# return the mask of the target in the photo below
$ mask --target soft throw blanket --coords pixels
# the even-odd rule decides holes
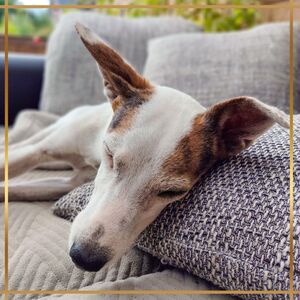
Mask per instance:
[[[67,245],[70,223],[53,215],[51,211],[51,202],[14,202],[9,205],[9,288],[13,290],[68,290],[77,289],[100,290],[148,289],[161,290],[165,289],[206,290],[216,289],[214,286],[183,271],[162,265],[160,261],[138,249],[134,248],[117,263],[110,268],[94,273],[84,272],[76,268],[68,256]],[[9,299],[35,299],[43,297],[50,300],[59,297],[63,299],[102,299],[102,296],[85,296],[73,295],[67,296],[25,295],[14,295]],[[227,296],[199,296],[201,297],[191,296],[185,299],[201,299],[228,300],[234,298]],[[133,299],[132,296],[115,296],[105,296],[105,299]],[[3,260],[0,264],[1,275],[0,280],[0,289],[3,289]],[[0,249],[0,259],[3,259],[3,236],[1,236]],[[143,299],[160,299],[160,296],[143,296]],[[0,218],[3,218],[3,207],[0,207]],[[173,299],[173,294],[162,299]],[[3,233],[3,226],[0,222],[0,232]]]
[[[38,202],[15,202],[9,204],[9,288],[15,290],[69,290],[74,289],[103,290],[146,289],[163,290],[167,289],[204,290],[218,289],[212,285],[183,271],[162,265],[160,261],[138,249],[134,248],[117,263],[108,270],[102,270],[96,273],[83,272],[75,267],[68,256],[67,245],[70,223],[53,215],[51,211],[52,203]],[[15,124],[10,130],[9,139],[10,143],[18,142],[30,136],[54,122],[58,117],[48,113],[31,110],[26,110],[19,115]],[[54,165],[46,165],[43,170],[36,170],[13,179],[17,181],[29,180],[49,176],[66,176],[70,171],[67,165],[61,163]],[[120,296],[116,295],[98,296],[76,295],[76,299],[125,299],[180,299],[184,296],[178,296],[171,295],[167,296],[152,295],[136,296]],[[75,299],[74,295],[59,296],[49,295],[12,295],[9,299],[36,299],[42,297],[47,300],[59,298],[64,299]],[[214,295],[204,295],[200,296],[185,296],[184,299],[217,300],[229,300],[234,298],[230,296]],[[1,243],[0,250],[0,268],[1,272],[0,283],[0,289],[3,289],[3,235],[0,234]],[[3,127],[0,136],[0,145],[4,145]],[[0,207],[0,219],[3,219],[3,209]],[[0,232],[4,233],[2,221],[0,227]],[[58,169],[62,171],[45,170],[44,169]]]
[[[30,137],[41,130],[55,122],[59,117],[57,115],[42,111],[34,110],[24,110],[19,113],[13,126],[9,131],[9,139],[8,137],[9,144],[12,144],[20,142]],[[62,162],[54,162],[45,164],[41,168],[42,170],[44,166],[46,169],[63,170],[69,170],[70,168],[68,165]],[[4,149],[5,140],[4,131],[3,127],[0,132],[0,151]]]

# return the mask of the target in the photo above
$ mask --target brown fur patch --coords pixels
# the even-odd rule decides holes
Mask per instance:
[[[139,108],[135,107],[129,108],[125,106],[120,106],[115,112],[108,131],[112,132],[112,131],[121,133],[122,132],[126,131],[131,126],[133,119],[138,109]]]
[[[175,150],[166,160],[163,165],[163,173],[172,176],[185,176],[191,182],[195,182],[199,176],[205,173],[216,161],[214,151],[213,138],[208,131],[205,123],[204,114],[200,114],[195,119],[191,131],[184,137],[181,140],[178,144]]]
[[[143,103],[148,100],[153,92],[153,86],[131,66],[113,49],[104,43],[89,29],[81,25],[77,25],[76,29],[80,35],[81,39],[86,47],[97,62],[100,68],[103,78],[107,96],[112,104],[112,108],[115,113],[109,129],[123,131],[129,127],[138,107]]]
[[[152,90],[152,85],[131,66],[123,60],[121,56],[113,49],[104,43],[99,40],[98,42],[92,43],[87,39],[81,35],[81,39],[86,47],[97,62],[99,66],[105,81],[105,85],[110,84],[112,89],[115,89],[120,92],[125,88],[125,92],[130,89],[134,89],[135,91],[139,91],[139,93],[144,94],[144,91]]]
[[[148,89],[146,90],[140,91],[136,94],[129,98],[118,97],[112,101],[113,111],[114,109],[114,115],[109,128],[109,131],[114,131],[123,132],[131,126],[133,119],[137,112],[139,107],[144,103],[148,101],[153,92],[153,89]],[[117,102],[115,105],[115,100]]]
[[[272,125],[273,121],[261,110],[258,108],[252,100],[246,97],[239,97],[224,101],[215,105],[206,112],[206,123],[208,128],[210,128],[214,141],[215,155],[220,159],[226,158],[237,154],[251,145],[255,139],[255,137],[259,135]]]
[[[112,103],[111,103],[113,111],[115,112],[122,104],[123,103],[122,98],[123,97],[119,96],[115,98],[113,102],[112,100]]]
[[[191,131],[181,140],[175,150],[164,163],[163,167],[163,171],[171,176],[178,175],[183,175],[192,180],[196,180],[200,175],[205,173],[216,161],[227,158],[240,152],[252,144],[254,138],[271,126],[273,121],[250,99],[246,97],[239,97],[224,101],[213,106],[209,110],[195,118]]]
[[[101,69],[105,70],[118,76],[128,82],[132,86],[137,89],[141,89],[142,90],[147,89],[152,87],[149,82],[135,71],[134,68],[127,64],[117,52],[105,44],[100,42],[93,44],[91,44],[83,38],[81,37],[84,44],[89,51],[98,63]]]

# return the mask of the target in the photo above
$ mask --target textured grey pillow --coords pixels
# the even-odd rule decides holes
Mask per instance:
[[[94,182],[88,182],[76,188],[61,198],[53,205],[52,209],[54,214],[60,217],[72,222],[79,213],[85,208],[88,203],[93,191],[94,187]]]
[[[217,285],[222,288],[230,290],[289,290],[289,132],[276,125],[270,131],[259,139],[254,145],[231,160],[223,162],[216,166],[196,184],[184,200],[169,205],[161,214],[156,221],[144,231],[137,242],[138,246],[169,264],[186,270]],[[87,203],[92,192],[93,182],[82,186],[60,199],[54,206],[54,213],[67,219],[72,220]],[[300,189],[299,185],[300,173],[300,114],[296,118],[295,127],[295,207],[300,208]],[[300,258],[300,218],[299,211],[295,211],[294,233],[295,231],[294,250],[295,262],[299,262]],[[295,289],[300,290],[300,265],[296,263],[294,277]],[[264,295],[247,295],[245,299],[266,299]],[[274,295],[272,299],[287,299],[284,295]]]
[[[142,73],[147,54],[147,43],[149,39],[169,34],[200,31],[199,27],[181,18],[171,17],[143,18],[134,20],[125,18],[108,16],[93,12],[82,12],[68,14],[61,19],[50,38],[48,45],[46,60],[45,76],[41,102],[41,109],[58,114],[62,114],[77,106],[87,104],[98,104],[106,99],[103,93],[102,79],[100,77],[98,69],[94,60],[86,50],[75,31],[74,26],[76,22],[81,22],[91,28],[104,40],[116,49],[140,72]]]
[[[258,26],[252,29],[238,32],[203,34],[192,33],[188,34],[179,34],[150,40],[147,60],[144,73],[145,77],[159,84],[175,88],[188,93],[205,106],[209,106],[222,99],[231,98],[240,95],[250,95],[270,104],[289,112],[289,84],[290,80],[289,47],[289,23],[277,23]],[[295,80],[300,84],[300,68],[295,65]],[[295,37],[300,37],[300,27],[298,24],[295,28]],[[300,52],[300,43],[295,43],[295,53]],[[300,94],[297,94],[296,101],[300,101]],[[299,104],[294,107],[300,109]],[[297,87],[295,91],[300,91]]]
[[[136,244],[142,249],[162,259],[169,264],[179,267],[208,280],[223,288],[231,290],[289,290],[289,254],[289,133],[285,130],[276,125],[269,133],[260,138],[256,144],[230,161],[225,161],[216,167],[195,186],[184,202],[178,202],[168,207],[152,225],[147,228]],[[300,191],[299,187],[300,171],[299,161],[300,153],[300,119],[298,116],[298,129],[295,133],[295,207],[300,207]],[[300,286],[299,243],[299,234],[294,234],[294,283],[295,289],[299,290]],[[271,298],[262,295],[245,296],[246,299],[289,299],[287,295],[275,295]],[[295,211],[294,231],[299,233],[300,227],[300,218],[299,211]]]

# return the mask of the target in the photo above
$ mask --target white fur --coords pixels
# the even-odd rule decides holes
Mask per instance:
[[[87,232],[97,228],[101,224],[105,224],[107,233],[102,239],[101,243],[110,245],[117,251],[116,257],[122,254],[125,249],[131,244],[136,237],[159,213],[168,202],[146,203],[152,191],[155,179],[160,176],[160,169],[166,158],[172,154],[180,140],[191,130],[194,119],[197,115],[205,110],[202,106],[188,95],[166,87],[156,87],[151,99],[140,107],[128,131],[121,135],[115,132],[108,133],[103,137],[106,143],[114,154],[114,160],[115,166],[120,160],[127,165],[119,178],[116,170],[111,170],[104,160],[100,167],[95,182],[95,189],[90,202],[84,211],[75,220],[73,224],[69,242],[70,246],[76,241],[88,239]],[[133,226],[135,230],[120,229],[120,222],[123,218],[129,221],[129,227]],[[142,210],[143,205],[148,205],[147,210]],[[123,238],[112,238],[121,234]],[[166,181],[173,181],[169,177]],[[135,224],[137,220],[141,221]]]
[[[87,27],[80,23],[77,23],[75,26],[76,29],[78,33],[82,38],[83,39],[87,42],[92,45],[94,45],[100,42],[101,44],[101,40],[97,34],[96,34]]]

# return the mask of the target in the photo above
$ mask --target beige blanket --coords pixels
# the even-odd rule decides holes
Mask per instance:
[[[217,289],[214,286],[181,270],[162,265],[159,260],[135,248],[133,249],[111,268],[94,273],[84,272],[76,268],[69,258],[67,245],[70,223],[53,215],[51,210],[52,202],[22,202],[13,202],[9,204],[9,289],[16,290],[64,290],[81,289],[96,290],[151,289],[158,290],[169,289],[202,290]],[[19,116],[15,125],[10,132],[10,142],[17,142],[37,132],[54,121],[58,117],[43,112],[31,111],[26,111]],[[116,295],[100,296],[75,295],[64,296],[54,295],[50,296],[40,295],[11,295],[9,299],[35,299],[43,297],[48,300],[57,298],[66,299],[120,299],[124,300],[135,299],[201,299],[228,300],[233,298],[229,296],[182,296],[174,297],[174,295],[164,296],[128,296],[120,296]],[[49,170],[36,170],[13,180],[19,181],[50,176],[64,176],[71,171],[65,170],[57,171]],[[0,266],[1,270],[0,289],[3,289],[4,276],[3,271],[3,222],[0,222]],[[3,206],[0,210],[0,219],[3,220]],[[58,167],[63,170],[63,164]],[[2,141],[4,137],[1,133]]]

